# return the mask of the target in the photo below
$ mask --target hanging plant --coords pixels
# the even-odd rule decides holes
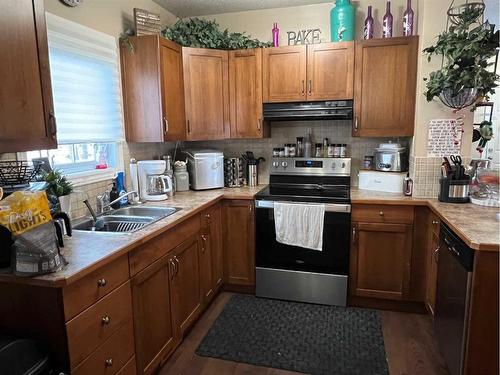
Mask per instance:
[[[212,21],[200,18],[190,18],[188,19],[180,19],[172,27],[166,27],[162,32],[162,36],[179,44],[186,47],[191,47],[217,49],[229,50],[267,47],[271,46],[271,42],[262,42],[257,39],[253,39],[243,33],[230,32],[227,30],[221,31],[217,22],[213,19]]]
[[[464,6],[459,13],[454,15],[454,21],[448,30],[439,35],[436,44],[424,49],[423,52],[427,54],[428,62],[435,55],[442,56],[443,62],[441,69],[430,73],[429,78],[425,78],[427,89],[425,93],[428,102],[432,101],[434,97],[439,97],[445,105],[457,109],[464,108],[473,104],[483,98],[488,99],[488,94],[494,94],[499,76],[489,68],[494,64],[492,57],[496,57],[499,39],[499,33],[494,31],[494,26],[487,22],[478,22],[482,15],[482,8]]]

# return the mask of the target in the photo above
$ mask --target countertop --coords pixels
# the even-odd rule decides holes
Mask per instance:
[[[265,186],[261,185],[257,187],[231,188],[203,191],[193,191],[178,193],[172,198],[166,201],[146,203],[152,206],[172,206],[182,209],[168,217],[160,220],[133,233],[109,233],[74,231],[73,236],[65,238],[65,246],[61,249],[61,253],[69,263],[62,271],[54,273],[31,278],[23,278],[8,274],[0,274],[0,281],[16,282],[51,287],[61,287],[68,285],[81,278],[98,268],[114,260],[192,216],[200,212],[211,205],[223,199],[253,199],[254,195]],[[351,190],[351,204],[371,204],[414,205],[427,206],[432,210],[473,249],[489,251],[500,251],[498,212],[498,208],[483,207],[470,204],[459,204],[441,203],[435,199],[407,197],[400,194],[394,194],[355,189]]]

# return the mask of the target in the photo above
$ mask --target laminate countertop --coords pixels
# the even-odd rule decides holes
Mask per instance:
[[[180,193],[166,201],[145,203],[150,206],[167,206],[176,207],[181,209],[172,215],[147,226],[133,233],[113,233],[74,231],[72,237],[65,237],[65,246],[61,249],[61,253],[69,263],[63,270],[58,272],[31,278],[24,278],[9,274],[0,274],[0,281],[23,283],[51,287],[63,287],[76,281],[100,267],[107,264],[128,252],[223,199],[235,199],[252,200],[255,194],[265,186],[261,185],[257,187],[228,188],[204,191],[191,191]],[[406,197],[400,194],[393,194],[354,189],[350,190],[352,204],[378,204],[427,206],[433,211],[474,250],[499,251],[499,232],[498,209],[467,204],[456,204],[442,203],[434,199]]]

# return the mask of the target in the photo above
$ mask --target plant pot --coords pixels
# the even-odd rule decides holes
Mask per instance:
[[[444,104],[449,107],[458,110],[462,109],[471,105],[477,100],[478,96],[477,89],[475,88],[464,88],[458,95],[454,95],[452,89],[444,89],[439,97]]]
[[[71,211],[71,199],[70,195],[64,195],[66,196],[61,196],[59,197],[60,209],[61,211],[66,213],[69,215]]]

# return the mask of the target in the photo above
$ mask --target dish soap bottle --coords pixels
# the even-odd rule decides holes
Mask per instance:
[[[350,2],[350,0],[336,0],[335,7],[331,9],[330,15],[331,37],[331,41],[337,42],[342,41],[350,41],[354,40],[355,11],[353,6]]]

